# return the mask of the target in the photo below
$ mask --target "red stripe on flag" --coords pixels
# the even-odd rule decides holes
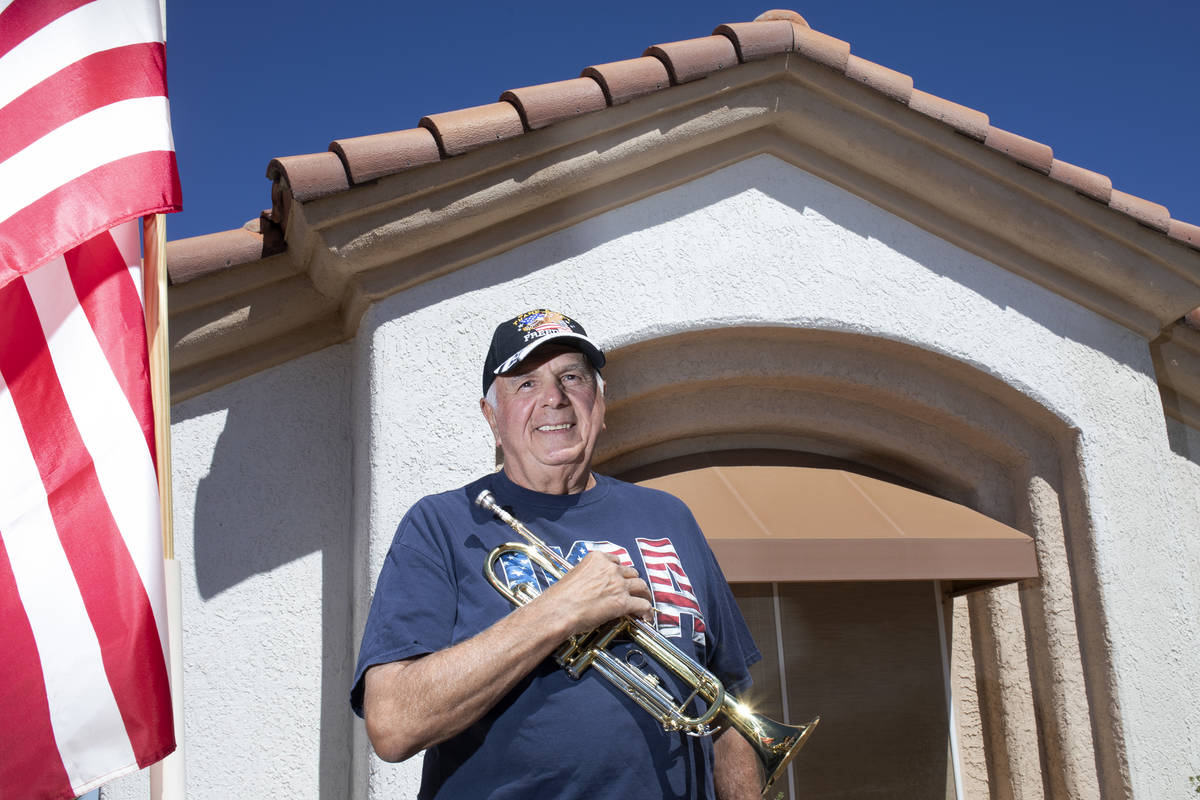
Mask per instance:
[[[0,293],[0,330],[11,332],[5,347],[0,349],[0,373],[7,384],[46,491],[51,514],[100,646],[104,667],[139,765],[151,764],[174,749],[170,696],[164,655],[149,599],[103,494],[95,468],[76,427],[58,378],[30,295],[23,281],[12,283]]]
[[[115,225],[146,214],[180,211],[180,192],[175,153],[171,151],[154,151],[122,158],[91,171],[45,195],[0,223],[0,288],[18,275],[38,266]]]
[[[74,797],[69,778],[61,761],[47,754],[57,754],[58,750],[50,720],[50,711],[35,639],[20,597],[3,539],[3,531],[0,531],[0,641],[4,642],[4,679],[0,683],[0,739],[0,788],[22,787],[28,797]]]
[[[2,57],[22,41],[62,16],[86,4],[92,0],[13,0],[0,14],[0,57]]]
[[[0,161],[4,161],[50,132],[77,117],[112,103],[132,98],[166,96],[164,44],[155,42],[129,45],[95,53],[71,64],[30,89],[0,109]]]
[[[693,609],[698,611],[699,607],[696,600],[677,593],[659,590],[654,590],[653,595],[656,602],[665,602],[682,609]]]
[[[77,296],[101,347],[143,431],[151,457],[156,461],[153,412],[149,388],[150,378],[143,307],[132,277],[111,233],[107,231],[64,254],[69,274]]]

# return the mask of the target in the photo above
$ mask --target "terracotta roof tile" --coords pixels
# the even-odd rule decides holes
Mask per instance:
[[[925,92],[913,89],[909,105],[914,110],[943,122],[962,133],[983,142],[989,133],[989,120],[986,114]]]
[[[658,58],[646,56],[588,67],[583,71],[582,75],[596,80],[602,88],[608,103],[613,106],[621,104],[638,97],[670,86],[670,77],[664,63]]]
[[[1007,155],[1016,161],[1044,174],[1049,174],[1054,159],[1052,149],[1048,146],[993,126],[988,129],[984,142],[989,147]]]
[[[738,64],[737,53],[733,43],[727,36],[711,36],[657,45],[648,48],[642,55],[660,58],[667,67],[673,84],[681,84],[702,78],[712,73]]]
[[[1049,174],[1051,178],[1070,186],[1078,192],[1098,201],[1103,204],[1108,205],[1112,195],[1112,187],[1111,180],[1106,176],[1057,159],[1052,162]]]
[[[525,132],[518,110],[509,102],[498,102],[490,104],[430,115],[422,118],[419,124],[432,132],[443,155],[447,157],[461,154],[485,145],[517,136]]]
[[[794,37],[791,22],[783,20],[768,20],[743,23],[735,23],[718,26],[713,32],[713,36],[720,35],[728,37],[734,44],[737,57],[742,63],[762,59],[792,50]]]
[[[760,14],[754,21],[783,20],[791,22],[807,27],[808,24],[804,17],[792,10],[784,9],[771,9]]]
[[[1173,219],[1169,221],[1167,233],[1169,237],[1189,245],[1200,250],[1200,226],[1199,226]]]
[[[913,82],[911,77],[850,54],[848,58],[845,73],[849,78],[859,81],[893,99],[906,104],[914,93]]]
[[[794,50],[804,57],[843,73],[847,71],[851,51],[849,43],[793,22]]]
[[[353,184],[360,184],[379,177],[440,160],[440,152],[432,133],[424,127],[380,134],[336,140],[329,145],[329,150],[338,155]]]
[[[676,84],[689,82],[741,63],[789,51],[834,70],[955,129],[1006,156],[1191,247],[1200,249],[1198,227],[1171,219],[1165,207],[1113,190],[1108,177],[1053,158],[1051,147],[992,126],[986,114],[914,88],[911,77],[853,55],[848,43],[811,29],[803,17],[792,11],[771,9],[751,22],[720,24],[712,36],[650,46],[641,57],[586,67],[581,78],[505,91],[499,103],[424,116],[417,129],[334,141],[329,147],[331,152],[274,159],[267,170],[273,181],[271,219],[286,223],[293,198],[302,202],[343,190],[355,184],[452,156],[611,105],[617,105]]]
[[[1163,206],[1135,196],[1113,189],[1110,201],[1111,207],[1132,217],[1142,224],[1167,234],[1170,218],[1168,209]]]
[[[296,200],[303,202],[349,189],[349,183],[346,171],[341,160],[336,154],[329,152],[290,156],[273,159],[269,164],[267,170],[267,177],[273,180],[282,179],[286,182]]]
[[[607,105],[604,91],[597,80],[587,76],[569,80],[515,89],[504,92],[500,99],[516,107],[526,128],[536,130],[570,117],[602,109]]]
[[[280,229],[268,221],[260,218],[251,221],[241,228],[168,242],[166,247],[169,279],[172,285],[178,285],[208,274],[239,265],[253,262],[284,251],[285,247]]]

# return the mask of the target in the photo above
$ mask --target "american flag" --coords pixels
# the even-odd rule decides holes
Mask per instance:
[[[4,641],[0,685],[0,798],[73,798],[106,781],[161,759],[175,748],[167,672],[165,598],[153,429],[136,217],[180,209],[180,194],[166,98],[163,29],[157,0],[0,0],[0,641]]]

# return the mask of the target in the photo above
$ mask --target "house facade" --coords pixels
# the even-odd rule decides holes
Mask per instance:
[[[374,581],[400,517],[420,496],[463,484],[496,466],[494,446],[473,394],[493,326],[529,308],[554,308],[582,321],[607,351],[608,429],[599,446],[598,471],[674,490],[689,502],[713,544],[763,653],[751,700],[775,719],[823,721],[782,787],[790,797],[1161,798],[1183,795],[1200,769],[1200,583],[1200,278],[1200,228],[1171,218],[1167,209],[1113,188],[1105,176],[1055,159],[1051,148],[991,126],[985,114],[919,91],[909,77],[862,59],[791,12],[769,12],[753,22],[719,26],[710,37],[653,46],[640,57],[587,68],[579,78],[507,91],[496,104],[433,115],[414,129],[334,142],[328,151],[272,161],[272,210],[242,229],[170,243],[175,531],[183,571],[185,759],[189,797],[415,797],[420,759],[393,766],[374,757],[346,698]],[[145,775],[106,786],[104,798],[145,797]]]

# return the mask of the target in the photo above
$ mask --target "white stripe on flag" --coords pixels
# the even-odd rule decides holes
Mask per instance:
[[[125,157],[147,152],[175,150],[169,128],[161,123],[170,115],[166,97],[147,97],[119,101],[76,118],[48,134],[0,164],[0,185],[5,189],[0,195],[0,221],[4,220],[55,189],[96,168]]]
[[[143,273],[141,262],[141,240],[140,221],[134,220],[110,229],[110,233],[126,265],[137,292],[140,304],[145,307],[144,287],[142,277]]]
[[[149,597],[165,656],[167,649],[165,590],[163,582],[160,520],[156,472],[144,434],[77,298],[63,257],[57,257],[24,278],[40,320],[60,384],[82,440],[93,461],[102,492]],[[137,226],[137,220],[125,225]]]
[[[103,666],[99,644],[71,569],[61,545],[42,489],[39,496],[27,491],[19,504],[22,512],[0,522],[16,585],[36,642],[42,667],[54,736],[65,768],[73,786],[111,772],[115,765],[137,762]],[[0,377],[0,474],[0,486],[41,487],[41,479],[27,441],[20,435],[21,423],[6,385]],[[5,725],[19,724],[20,720],[4,720]]]
[[[79,60],[95,53],[132,44],[162,41],[157,4],[127,2],[123,0],[96,0],[58,18],[14,47],[0,59],[0,108],[6,105],[39,83]]]

